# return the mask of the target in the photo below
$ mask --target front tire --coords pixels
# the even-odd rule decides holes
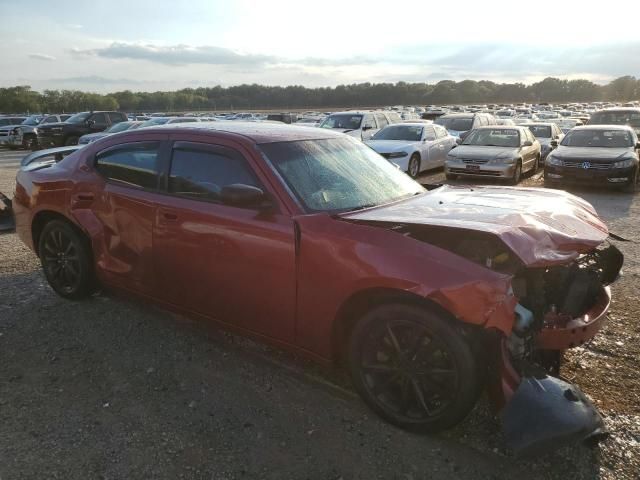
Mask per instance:
[[[36,141],[35,137],[30,135],[31,136],[23,136],[22,144],[22,148],[26,150],[35,150],[36,145]]]
[[[49,284],[58,295],[68,299],[77,300],[88,297],[94,291],[95,281],[92,256],[88,242],[77,230],[68,223],[60,220],[53,220],[46,224],[42,231],[38,243],[38,251],[45,276]]]
[[[66,138],[64,145],[66,146],[70,146],[77,145],[78,143],[79,137],[75,136],[70,136]]]
[[[623,187],[623,191],[627,193],[634,193],[638,191],[638,183],[639,171],[640,167],[634,171],[634,172],[631,180]]]
[[[510,178],[509,183],[512,185],[517,185],[520,181],[522,177],[522,162],[519,160],[516,166],[512,177]]]
[[[349,341],[349,368],[355,388],[364,400],[376,413],[389,422],[406,430],[421,432],[436,432],[452,427],[464,419],[476,404],[482,385],[480,370],[471,348],[461,332],[446,318],[421,307],[407,304],[387,304],[375,308],[361,318],[355,326]]]
[[[407,172],[412,178],[416,178],[420,173],[420,162],[421,164],[420,156],[416,153],[414,153],[411,157],[408,164],[408,168]]]

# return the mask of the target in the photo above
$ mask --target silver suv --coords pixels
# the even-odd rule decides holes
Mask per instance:
[[[402,121],[398,113],[390,111],[355,111],[336,112],[328,116],[319,126],[321,128],[333,129],[358,139],[362,141],[370,139],[376,132],[390,124],[401,123]]]

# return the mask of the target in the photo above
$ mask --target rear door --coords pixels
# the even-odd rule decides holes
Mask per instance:
[[[165,194],[159,201],[153,228],[153,244],[155,273],[163,300],[185,309],[212,317],[229,324],[280,340],[294,341],[295,296],[296,292],[294,223],[271,190],[268,183],[250,156],[229,145],[204,143],[197,141],[174,141],[165,184]],[[255,186],[269,193],[274,202],[274,209],[263,210],[225,205],[220,202],[220,191],[224,186],[239,183]]]
[[[92,225],[95,230],[92,234],[93,248],[96,255],[97,272],[102,281],[146,295],[155,295],[155,278],[153,265],[152,244],[153,223],[155,216],[156,202],[160,197],[158,190],[163,152],[163,140],[169,136],[156,134],[146,134],[143,140],[108,147],[95,155],[93,165],[102,182],[79,183],[72,195],[71,203],[75,216],[85,216],[84,225]]]

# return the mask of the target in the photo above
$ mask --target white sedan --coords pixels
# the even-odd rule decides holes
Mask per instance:
[[[374,150],[414,178],[418,176],[422,171],[444,166],[448,151],[456,144],[456,138],[449,134],[445,128],[439,125],[416,122],[389,125],[380,130],[368,140],[364,142]]]

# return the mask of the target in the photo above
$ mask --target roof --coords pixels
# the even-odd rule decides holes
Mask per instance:
[[[531,123],[516,124],[516,126],[522,126],[526,127],[535,126],[553,126],[558,124],[554,122],[529,122]]]
[[[594,113],[605,112],[613,112],[617,111],[626,112],[640,112],[640,107],[611,107],[600,110]]]
[[[521,130],[527,129],[529,125],[533,125],[531,124],[524,124],[522,125],[492,125],[476,127],[474,130],[491,129],[496,129],[496,128],[501,130],[510,129],[523,129]]]
[[[286,141],[313,140],[321,139],[340,138],[342,134],[329,130],[313,127],[295,126],[278,123],[232,121],[219,121],[215,122],[200,122],[173,124],[162,125],[144,128],[144,131],[160,130],[167,133],[177,133],[184,130],[191,130],[195,133],[218,132],[230,133],[243,136],[258,144]],[[141,133],[140,129],[133,132]]]
[[[461,112],[459,113],[450,113],[446,114],[439,118],[441,118],[445,117],[450,118],[463,118],[472,117],[476,115],[477,115],[477,113],[467,112]]]
[[[600,124],[602,125],[594,124],[588,124],[590,125],[578,126],[573,128],[573,130],[604,130],[602,129],[611,130],[619,130],[633,132],[635,131],[632,127],[625,125],[614,125]]]

